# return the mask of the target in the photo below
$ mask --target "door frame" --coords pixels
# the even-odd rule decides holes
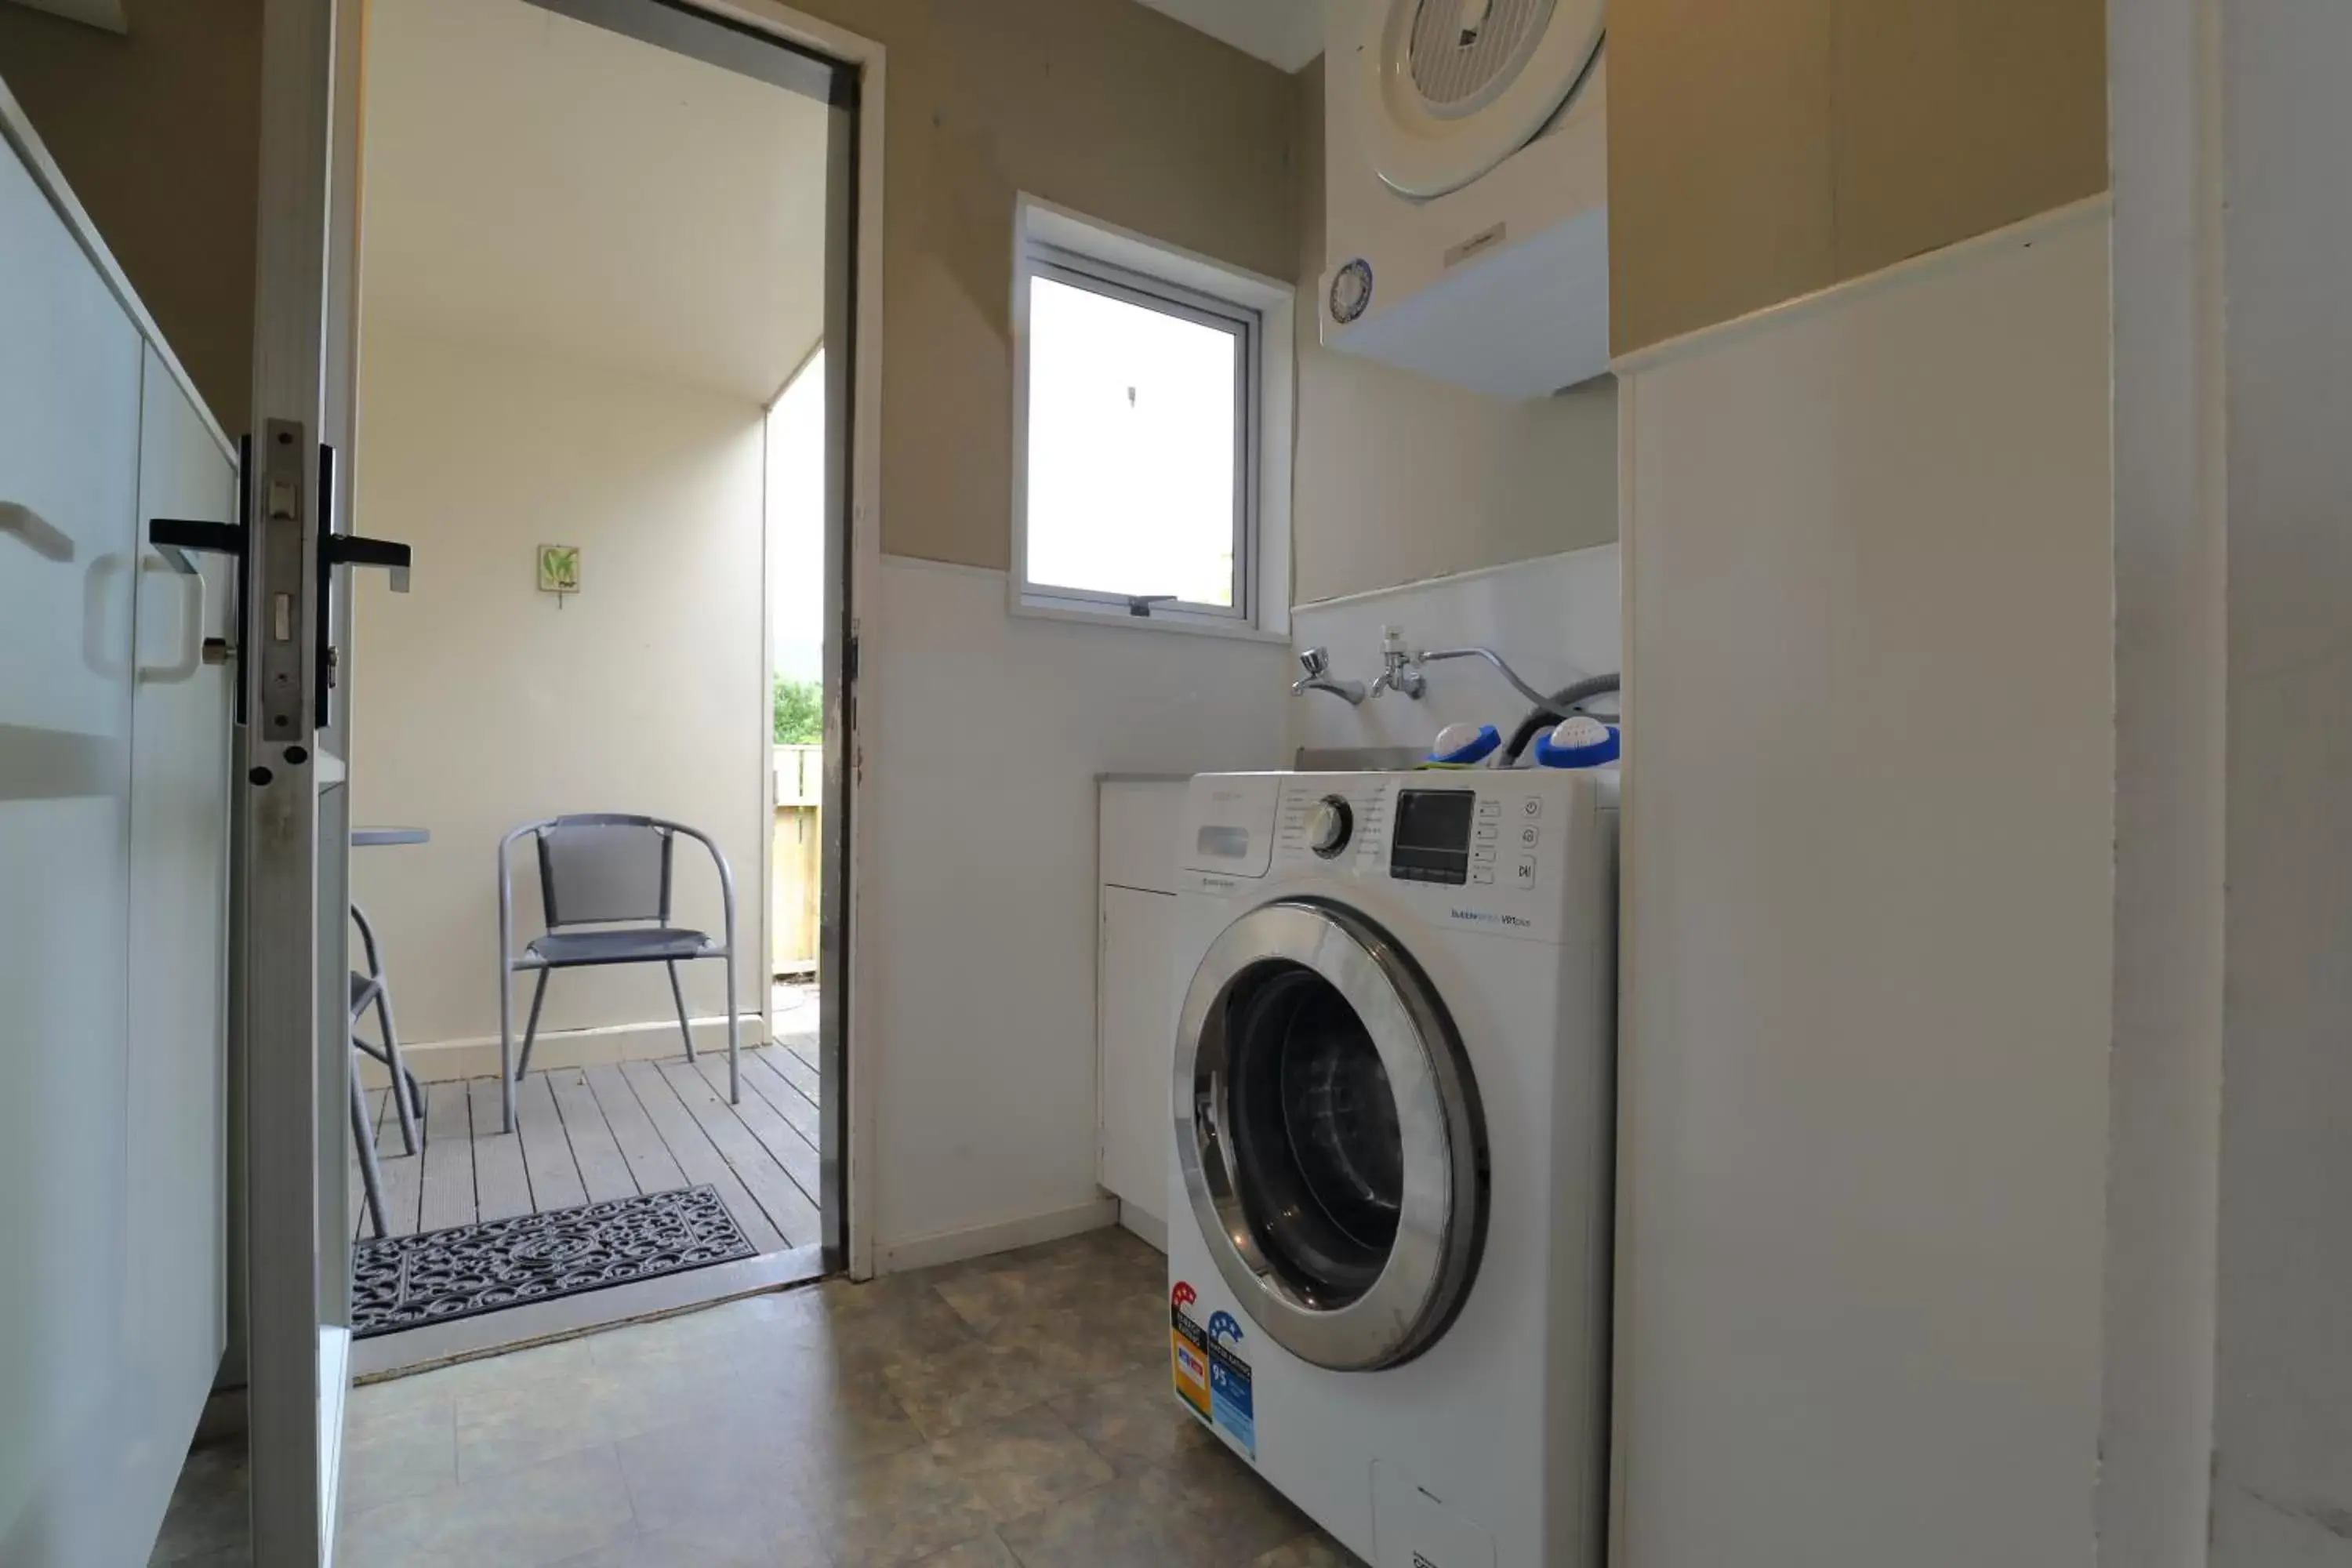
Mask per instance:
[[[851,659],[847,678],[827,689],[828,736],[841,733],[839,840],[828,833],[826,929],[843,950],[832,965],[845,979],[826,1008],[821,1054],[827,1263],[862,1279],[873,1275],[879,1080],[872,967],[858,961],[875,917],[865,872],[876,836],[866,805],[858,734],[856,651],[878,635],[881,546],[887,51],[880,43],[772,0],[646,0],[702,14],[825,56],[858,73],[860,86],[853,159],[852,258],[846,353],[831,355],[849,424],[845,515],[828,521],[844,542],[834,580],[843,601],[829,638]],[[357,258],[356,119],[336,114],[331,145],[306,149],[297,129],[322,113],[317,96],[331,83],[348,95],[358,79],[367,0],[267,0],[263,55],[264,145],[262,241],[256,324],[255,410],[283,405],[288,371],[323,363],[323,398],[330,416],[352,411],[356,321],[350,263]],[[272,243],[272,230],[303,221],[290,203],[331,168],[338,175],[324,222],[334,228],[344,265],[330,271],[325,311],[289,298],[271,281],[303,260]],[[350,498],[350,464],[336,475],[339,501]]]
[[[239,770],[250,782],[269,767],[277,788],[241,783],[238,809],[245,907],[232,982],[240,980],[245,1051],[247,1348],[254,1550],[263,1568],[331,1560],[347,1363],[320,1351],[349,1293],[344,1275],[321,1267],[320,1248],[336,1247],[340,1185],[320,1171],[321,1146],[341,1140],[339,1107],[348,1052],[321,1049],[321,1026],[331,1026],[320,977],[327,905],[342,929],[341,873],[321,877],[320,805],[315,779],[342,763],[325,751],[330,731],[268,738],[264,695],[271,661],[264,641],[274,580],[303,583],[290,634],[302,656],[278,669],[305,713],[316,697],[310,652],[319,602],[317,510],[350,498],[349,465],[334,477],[335,496],[320,496],[320,443],[349,452],[357,355],[358,101],[367,0],[264,0],[261,33],[261,134],[252,404],[255,458],[245,489],[251,560],[239,660],[250,721],[239,736]],[[650,0],[701,13],[827,56],[859,73],[860,94],[851,160],[854,263],[849,279],[847,384],[835,385],[851,426],[841,515],[828,522],[845,540],[839,618],[851,649],[873,633],[879,564],[884,53],[880,45],[768,0]],[[873,832],[856,809],[862,770],[852,753],[827,766],[847,832],[841,877],[826,876],[844,1005],[829,1008],[822,1052],[826,1261],[862,1279],[872,1272],[872,1155],[876,1133],[869,974],[851,960],[868,913],[857,875]],[[298,500],[301,547],[263,527],[274,494]],[[849,681],[827,694],[828,733],[854,734],[855,689]],[[279,433],[288,435],[279,489],[265,481]],[[299,923],[308,942],[250,942],[254,927],[285,933]]]
[[[859,650],[878,637],[882,521],[881,424],[883,405],[886,64],[885,46],[773,0],[642,0],[715,18],[824,56],[859,74],[855,146],[833,152],[849,159],[855,191],[848,221],[852,263],[847,278],[827,276],[827,289],[848,289],[845,353],[827,343],[828,398],[845,409],[849,424],[845,497],[826,525],[832,558],[827,600],[825,802],[821,813],[825,892],[821,952],[820,1143],[824,1264],[862,1280],[874,1275],[875,1166],[878,1147],[878,1039],[874,1026],[875,966],[860,961],[876,918],[866,874],[876,836],[864,784]],[[772,804],[761,826],[763,840],[772,835]],[[772,780],[772,750],[762,747],[762,767]],[[772,802],[772,784],[762,783],[760,798]]]
[[[826,166],[826,258],[822,337],[827,414],[824,687],[825,746],[822,794],[819,1078],[821,1251],[824,1269],[866,1279],[873,1273],[871,1171],[877,1136],[870,981],[855,957],[869,914],[862,875],[872,834],[864,824],[858,651],[877,621],[873,585],[879,582],[885,64],[883,46],[772,0],[526,0],[530,4],[666,48],[694,49],[628,21],[629,15],[697,18],[736,34],[763,37],[797,55],[824,62],[831,127],[847,121],[853,134],[828,134]],[[773,746],[762,744],[757,795],[763,806],[755,927],[764,975],[772,902]],[[773,604],[767,589],[763,514],[761,668],[772,688]],[[772,989],[762,984],[759,1013],[772,1021]],[[847,441],[832,423],[845,419]]]

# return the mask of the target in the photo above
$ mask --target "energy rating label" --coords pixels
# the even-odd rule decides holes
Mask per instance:
[[[1221,1310],[1212,1315],[1208,1329],[1211,1406],[1214,1424],[1225,1432],[1253,1461],[1255,1458],[1254,1395],[1251,1368],[1237,1349],[1245,1334],[1234,1315]]]
[[[1211,1382],[1211,1365],[1208,1335],[1187,1310],[1197,1302],[1197,1292],[1189,1283],[1181,1281],[1172,1288],[1171,1296],[1172,1370],[1176,1393],[1204,1423],[1214,1423]]]

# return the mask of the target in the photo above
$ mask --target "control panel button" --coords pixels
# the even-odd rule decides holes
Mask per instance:
[[[1520,889],[1532,889],[1537,879],[1538,862],[1536,857],[1523,855],[1517,858],[1514,868],[1514,886]]]
[[[1539,797],[1528,797],[1522,803],[1523,816],[1531,819],[1541,816],[1542,802]]]
[[[1496,852],[1492,846],[1485,846],[1475,848],[1472,854],[1472,864],[1492,865],[1496,860]]]
[[[1492,885],[1496,879],[1495,871],[1492,866],[1474,867],[1472,874],[1473,884]]]
[[[1501,802],[1492,799],[1481,799],[1476,805],[1476,817],[1484,822],[1498,818],[1501,813]]]
[[[1496,823],[1488,822],[1480,824],[1475,826],[1474,836],[1475,842],[1483,844],[1491,844],[1496,841],[1498,835],[1498,826]]]
[[[1538,845],[1539,838],[1539,828],[1531,825],[1521,827],[1518,837],[1518,842],[1523,847],[1533,848]]]

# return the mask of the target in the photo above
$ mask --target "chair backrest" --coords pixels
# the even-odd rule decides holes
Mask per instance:
[[[671,906],[673,834],[667,826],[647,817],[605,815],[560,816],[536,833],[545,922],[550,931],[572,925],[646,921],[668,922]]]

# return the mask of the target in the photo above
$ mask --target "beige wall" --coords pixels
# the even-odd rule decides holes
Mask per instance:
[[[1081,212],[1273,277],[1289,274],[1298,255],[1294,146],[1297,87],[1294,78],[1128,0],[801,0],[801,9],[880,42],[888,49],[884,310],[883,548],[896,553],[1002,568],[1010,564],[1011,309],[1013,195],[1024,189]],[[131,43],[0,4],[0,72],[23,99],[138,288],[225,423],[238,428],[246,407],[257,138],[258,0],[132,0]]]
[[[232,434],[244,429],[248,401],[257,177],[260,0],[126,0],[131,31],[125,37],[0,3],[0,77],[23,105],[139,295],[215,416]]]
[[[2106,187],[2105,6],[2100,0],[1938,0],[1934,4],[1842,5],[1839,0],[1745,0],[1736,7],[1692,0],[1618,0],[1610,18],[1612,351],[1621,354],[1826,287],[2101,191]]]
[[[1491,397],[1319,346],[1318,309],[1298,311],[1298,411],[1294,486],[1294,598],[1305,603],[1607,542],[1616,537],[1616,390],[1605,377],[1559,396],[1521,403]],[[1296,268],[1303,299],[1313,304],[1327,264],[1324,205],[1324,63],[1318,59],[1300,72],[1301,240]]]
[[[738,879],[740,999],[756,1010],[765,982],[761,871],[765,782],[761,409],[738,398],[536,352],[488,345],[372,314],[366,321],[357,460],[358,503],[379,532],[414,544],[419,563],[411,595],[393,596],[374,574],[360,574],[352,777],[354,821],[428,826],[430,845],[356,850],[352,888],[385,941],[404,1037],[421,1042],[497,1036],[495,847],[512,826],[564,812],[629,811],[684,821],[718,837]],[[658,969],[562,974],[551,984],[544,1027],[557,1029],[669,1021],[674,1010]],[[542,542],[582,545],[583,592],[562,601],[536,590],[535,546]],[[715,878],[681,845],[680,921],[714,932],[720,928]],[[692,1011],[714,1015],[724,998],[716,963],[687,969]],[[534,869],[518,856],[518,926],[525,938],[538,931]]]
[[[888,51],[886,197],[883,548],[890,552],[1004,569],[1010,563],[1011,304],[1014,195],[1025,190],[1084,214],[1274,277],[1288,275],[1297,253],[1294,183],[1295,80],[1282,72],[1127,0],[804,0],[801,8],[882,43]]]

